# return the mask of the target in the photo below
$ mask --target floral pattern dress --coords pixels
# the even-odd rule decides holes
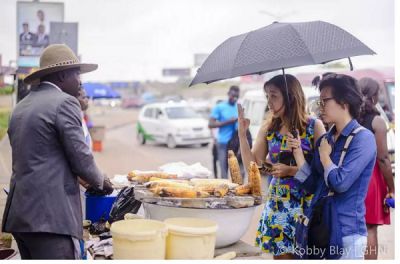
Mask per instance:
[[[268,191],[267,201],[259,223],[256,239],[256,246],[259,246],[263,252],[271,253],[275,256],[291,253],[294,254],[295,222],[296,215],[303,213],[303,208],[305,208],[310,204],[312,197],[301,188],[299,182],[291,176],[280,178],[273,177],[270,183]],[[278,163],[278,159],[280,151],[289,151],[286,144],[287,136],[282,135],[278,132],[268,132],[265,139],[268,141],[269,155],[272,163]],[[314,130],[315,118],[310,117],[307,122],[306,130],[300,135],[303,152],[306,157],[310,157],[313,151],[314,137]]]

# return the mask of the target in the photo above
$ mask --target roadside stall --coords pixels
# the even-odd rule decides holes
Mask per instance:
[[[244,183],[236,157],[231,153],[229,161],[231,180],[223,179],[209,179],[210,172],[199,164],[187,165],[183,163],[174,163],[166,164],[156,171],[142,171],[134,170],[125,175],[116,175],[112,181],[115,188],[122,188],[111,209],[108,222],[91,223],[85,231],[85,247],[88,253],[88,258],[99,259],[212,259],[216,257],[223,259],[244,258],[261,258],[260,250],[241,241],[240,240],[249,228],[253,214],[257,206],[262,203],[260,170],[255,163],[251,164],[248,183]],[[143,211],[138,211],[141,203]]]

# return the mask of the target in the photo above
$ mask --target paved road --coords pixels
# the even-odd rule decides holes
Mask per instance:
[[[94,153],[97,164],[107,175],[111,176],[115,174],[125,174],[134,169],[143,170],[155,170],[165,163],[182,161],[188,164],[199,162],[208,169],[212,171],[212,165],[211,146],[204,147],[196,146],[190,146],[180,147],[173,149],[168,149],[165,145],[152,143],[147,143],[141,146],[136,140],[136,136],[135,127],[137,115],[137,111],[131,110],[120,111],[116,109],[105,115],[95,115],[93,119],[95,123],[104,125],[108,127],[103,145],[103,151]]]

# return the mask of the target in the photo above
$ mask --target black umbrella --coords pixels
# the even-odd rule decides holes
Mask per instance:
[[[345,58],[349,58],[350,66],[352,68],[350,57],[361,55],[374,54],[376,53],[352,35],[339,27],[329,23],[321,21],[311,21],[313,22],[291,23],[281,23],[275,22],[268,26],[243,34],[229,38],[216,48],[207,58],[199,70],[189,86],[201,83],[209,83],[244,75],[255,74],[261,74],[282,69],[285,76],[284,69],[294,67],[308,65],[321,64],[335,60]],[[288,102],[288,91],[285,77],[286,99]]]
[[[339,27],[323,21],[311,21],[313,22],[291,23],[281,23],[275,22],[268,26],[243,34],[229,38],[216,48],[208,57],[198,71],[191,83],[190,86],[200,83],[209,83],[220,80],[227,79],[239,76],[253,74],[261,74],[281,69],[307,65],[320,64],[339,59],[361,55],[374,54],[376,53],[352,35]]]

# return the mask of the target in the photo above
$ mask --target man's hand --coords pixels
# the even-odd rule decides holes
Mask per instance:
[[[110,180],[107,176],[105,176],[103,184],[103,193],[106,195],[108,195],[112,193],[114,189],[113,190],[112,184]]]
[[[108,195],[112,193],[114,189],[113,190],[112,184],[107,176],[104,176],[103,187],[103,189],[99,189],[96,187],[92,187],[92,186],[87,189],[87,193],[91,194],[92,195],[101,196]]]

